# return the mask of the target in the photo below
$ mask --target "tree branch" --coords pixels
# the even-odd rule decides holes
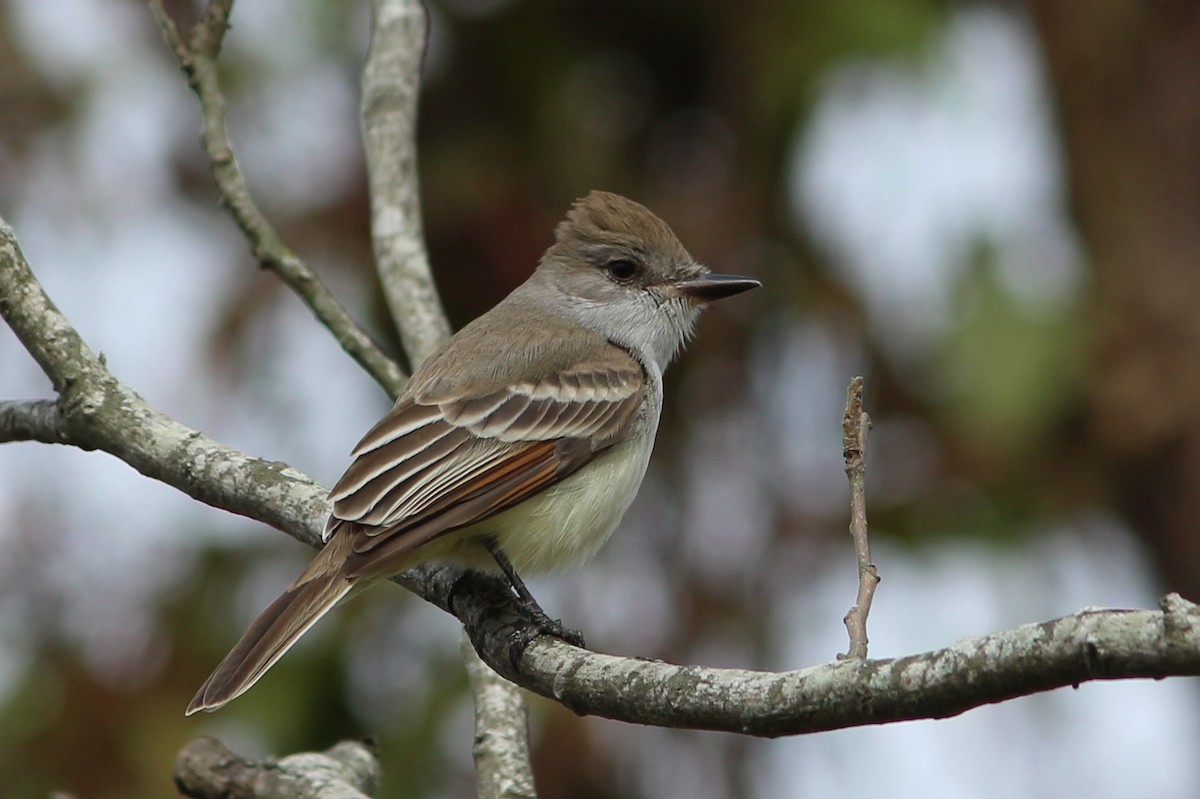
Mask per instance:
[[[321,323],[328,328],[345,351],[382,385],[393,399],[402,391],[407,376],[354,321],[316,274],[288,248],[254,202],[233,153],[226,122],[225,101],[218,79],[217,58],[227,26],[232,0],[211,0],[187,43],[160,0],[150,0],[150,7],[191,88],[198,98],[203,120],[201,136],[220,201],[229,211],[251,245],[252,251],[261,266],[274,272],[299,295]]]
[[[300,753],[277,760],[271,759],[259,762],[245,760],[211,737],[202,737],[191,742],[178,753],[174,769],[175,784],[180,794],[197,799],[229,799],[233,797],[253,797],[257,799],[369,799],[378,788],[381,769],[374,752],[361,742],[344,741],[323,752]]]
[[[481,655],[499,674],[578,713],[655,726],[726,731],[769,738],[907,720],[952,717],[975,707],[1094,680],[1200,675],[1200,608],[1173,593],[1161,602],[1161,611],[1088,609],[1062,618],[961,641],[949,647],[911,656],[882,660],[848,659],[796,671],[775,673],[678,665],[591,653],[543,636],[530,644],[516,672],[508,662],[506,644],[523,624],[505,604],[502,585],[477,586],[455,594],[454,607]]]
[[[474,759],[479,799],[537,799],[529,753],[528,710],[520,688],[498,675],[481,660],[473,648],[469,638],[464,633],[461,648],[474,701],[475,713],[475,738],[472,751]]]
[[[450,335],[450,330],[434,284],[426,250],[420,209],[415,136],[420,70],[428,28],[427,14],[419,0],[372,0],[374,20],[368,56],[363,70],[361,112],[371,204],[371,222],[374,259],[387,302],[400,333],[404,348],[414,369]]]
[[[264,522],[315,546],[328,510],[324,487],[285,464],[251,457],[178,422],[154,408],[129,387],[117,380],[45,293],[24,258],[11,228],[0,218],[0,314],[51,381],[59,399],[4,403],[2,428],[14,434],[7,440],[22,438],[74,445],[85,450],[101,450],[116,456],[146,476],[167,483],[201,502]]]
[[[520,652],[510,650],[529,628],[506,585],[498,578],[436,563],[400,574],[396,581],[461,619],[482,659],[503,677],[579,712],[642,724],[777,736],[920,718],[943,718],[985,704],[1091,680],[1200,675],[1200,608],[1173,594],[1164,600],[1163,611],[1087,610],[1064,618],[963,641],[943,650],[888,660],[847,660],[792,672],[774,673],[682,666],[592,653],[544,636]],[[169,483],[205,503],[266,522],[313,546],[317,545],[328,508],[323,487],[287,466],[250,457],[216,442],[160,413],[113,377],[48,298],[26,264],[10,228],[0,218],[0,312],[60,392],[58,437],[64,442],[113,454],[148,476]]]
[[[11,400],[0,402],[0,443],[19,441],[33,441],[52,444],[65,444],[70,443],[63,435],[63,425],[58,403],[52,400]]]

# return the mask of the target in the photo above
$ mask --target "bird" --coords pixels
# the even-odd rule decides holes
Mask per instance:
[[[663,404],[663,372],[690,339],[697,317],[707,303],[760,286],[756,279],[716,274],[694,260],[665,222],[639,203],[611,192],[593,191],[573,203],[531,276],[488,312],[466,325],[417,367],[394,406],[354,447],[350,466],[330,491],[332,510],[324,529],[324,546],[300,576],[252,624],[200,688],[185,713],[216,710],[248,690],[336,603],[374,583],[429,560],[447,560],[476,569],[503,572],[542,630],[564,636],[535,603],[518,575],[573,566],[592,556],[610,536],[634,498],[648,466]]]

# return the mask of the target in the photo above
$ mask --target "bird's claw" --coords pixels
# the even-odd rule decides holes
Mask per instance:
[[[528,645],[542,635],[548,635],[559,639],[573,646],[585,648],[585,639],[580,631],[565,627],[560,620],[552,619],[539,609],[527,608],[530,624],[513,633],[509,643],[509,662],[515,670],[519,669],[520,662]]]

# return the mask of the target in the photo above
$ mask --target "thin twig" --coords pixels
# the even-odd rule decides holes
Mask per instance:
[[[361,113],[371,204],[371,226],[374,257],[383,292],[413,368],[431,354],[451,333],[435,287],[425,244],[420,206],[415,133],[420,71],[428,30],[427,12],[419,0],[373,0],[373,25],[369,51],[363,71]]]
[[[843,419],[843,452],[846,473],[849,481],[851,517],[849,528],[855,549],[859,579],[856,601],[844,618],[850,641],[849,649],[843,658],[864,659],[868,653],[867,620],[876,587],[880,579],[877,569],[870,556],[865,496],[866,449],[871,420],[863,409],[863,377],[854,377],[847,391],[847,399]]]
[[[521,689],[498,675],[479,658],[468,637],[463,633],[461,648],[474,701],[475,713],[475,738],[472,751],[475,765],[478,799],[536,799],[536,794],[529,751],[528,710]]]
[[[407,378],[395,361],[388,357],[349,315],[312,269],[289,249],[252,199],[230,143],[226,120],[225,99],[219,84],[217,58],[228,22],[232,0],[212,0],[186,42],[160,0],[150,0],[150,7],[191,88],[198,98],[202,116],[202,140],[221,203],[228,209],[250,244],[254,256],[262,267],[274,272],[300,296],[321,323],[329,329],[343,349],[394,397],[402,391]]]

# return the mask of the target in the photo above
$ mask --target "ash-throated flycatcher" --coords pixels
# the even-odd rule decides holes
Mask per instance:
[[[666,224],[640,204],[614,194],[594,192],[575,203],[533,275],[493,309],[466,326],[418,368],[394,407],[355,447],[351,466],[331,491],[333,510],[325,529],[326,545],[291,587],[262,613],[196,694],[186,713],[216,709],[247,690],[333,605],[348,594],[429,559],[448,558],[479,568],[501,567],[523,599],[533,602],[515,572],[575,565],[595,553],[617,525],[640,487],[652,449],[663,401],[663,372],[687,340],[703,304],[759,286],[755,279],[712,274],[689,255]]]

